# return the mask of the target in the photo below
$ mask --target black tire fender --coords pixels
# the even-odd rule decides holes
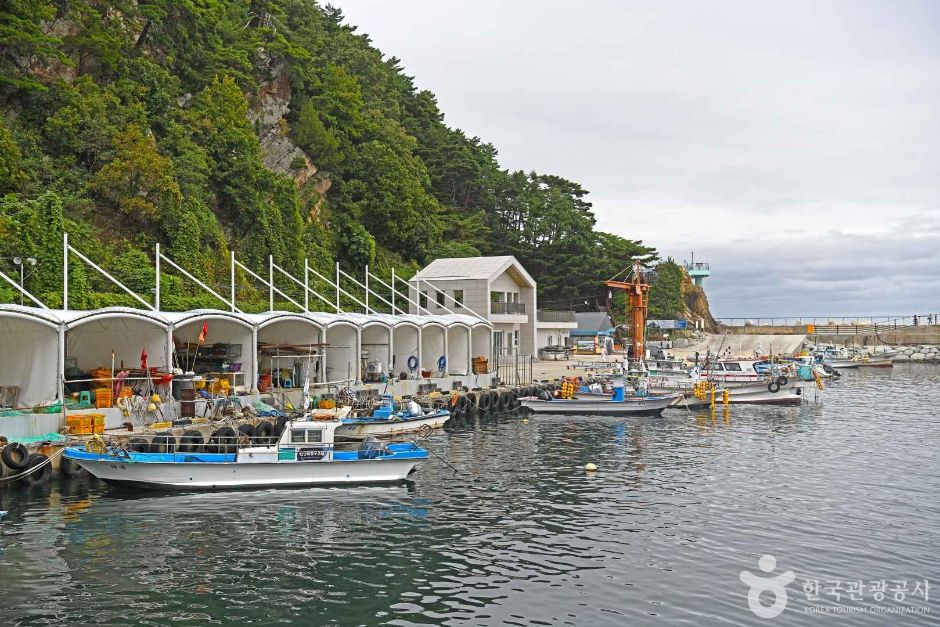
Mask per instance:
[[[60,472],[64,475],[71,478],[76,478],[88,474],[88,471],[73,460],[67,457],[63,457],[60,462]]]
[[[30,455],[26,446],[21,443],[11,443],[4,447],[0,456],[4,465],[11,470],[18,472],[26,468]]]
[[[27,471],[41,464],[44,464],[40,470],[33,472],[23,478],[29,485],[35,485],[49,480],[51,466],[46,462],[48,458],[44,455],[39,453],[34,453],[29,455],[25,470]]]
[[[772,381],[767,385],[768,389],[771,393],[775,393],[779,392],[780,388],[780,386],[776,381]]]
[[[178,450],[183,453],[197,453],[202,452],[204,444],[204,438],[201,432],[197,430],[186,430],[179,440]]]
[[[147,453],[151,452],[151,449],[149,441],[143,438],[139,437],[134,437],[129,442],[129,447],[131,451],[136,452],[143,453]]]

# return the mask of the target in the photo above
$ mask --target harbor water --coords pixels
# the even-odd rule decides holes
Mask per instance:
[[[904,364],[894,368],[850,371],[801,406],[783,408],[732,406],[728,415],[669,411],[661,418],[492,417],[463,420],[432,436],[431,446],[456,472],[433,457],[418,468],[410,485],[385,488],[283,490],[181,494],[126,491],[86,479],[0,490],[0,612],[4,625],[143,624],[362,625],[381,624],[641,625],[645,624],[732,625],[930,625],[940,621],[940,567],[936,553],[940,544],[940,366]],[[747,579],[785,576],[784,610],[773,619],[761,618],[749,607]],[[755,596],[765,608],[776,601],[771,590]],[[598,465],[595,473],[584,472],[588,461]]]

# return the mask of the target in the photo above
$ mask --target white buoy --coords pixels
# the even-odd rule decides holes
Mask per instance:
[[[589,462],[584,467],[585,471],[592,472],[596,471],[597,470],[597,466],[593,463]]]

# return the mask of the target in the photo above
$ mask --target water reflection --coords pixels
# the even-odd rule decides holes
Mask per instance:
[[[940,369],[908,366],[889,372],[852,372],[827,387],[820,402],[789,408],[720,407],[703,413],[673,412],[660,419],[477,418],[453,423],[431,443],[457,470],[457,474],[433,459],[419,469],[413,484],[388,488],[256,491],[200,494],[162,494],[108,489],[94,480],[73,480],[30,490],[0,490],[0,508],[11,512],[0,524],[0,605],[9,624],[228,622],[262,624],[493,623],[648,624],[663,622],[753,624],[737,574],[767,551],[800,576],[940,578],[930,547],[940,544],[936,442],[940,427],[932,409],[939,397]],[[782,624],[812,624],[796,591]],[[853,623],[883,625],[882,617],[852,616]],[[908,624],[927,624],[924,617],[904,616]],[[596,474],[583,471],[588,461],[598,465]]]

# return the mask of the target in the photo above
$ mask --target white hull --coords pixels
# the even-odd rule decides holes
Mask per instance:
[[[716,405],[723,403],[723,392],[726,388],[729,393],[729,403],[740,404],[799,404],[802,400],[802,383],[796,380],[791,380],[776,392],[772,392],[766,383],[731,386],[724,388],[718,387],[715,395]],[[679,406],[692,407],[708,406],[711,402],[711,393],[709,392],[704,400],[690,396],[680,401]]]
[[[131,462],[108,460],[81,460],[76,461],[96,477],[108,482],[160,489],[213,489],[329,485],[368,483],[387,483],[405,480],[420,459],[386,459],[320,462],[222,463],[183,463]]]
[[[336,428],[335,435],[340,438],[363,437],[370,435],[381,437],[413,432],[426,428],[441,428],[450,419],[449,414],[424,418],[419,418],[411,420],[390,420],[379,422],[365,422],[358,424],[344,424]]]
[[[833,368],[838,369],[842,369],[857,368],[862,365],[860,361],[853,359],[832,359],[826,362]]]
[[[554,400],[550,401],[529,398],[521,400],[522,406],[527,408],[536,413],[568,414],[611,415],[645,415],[658,414],[678,399],[674,396],[634,398],[624,401],[615,401],[600,399],[586,399],[577,398],[569,400]]]

